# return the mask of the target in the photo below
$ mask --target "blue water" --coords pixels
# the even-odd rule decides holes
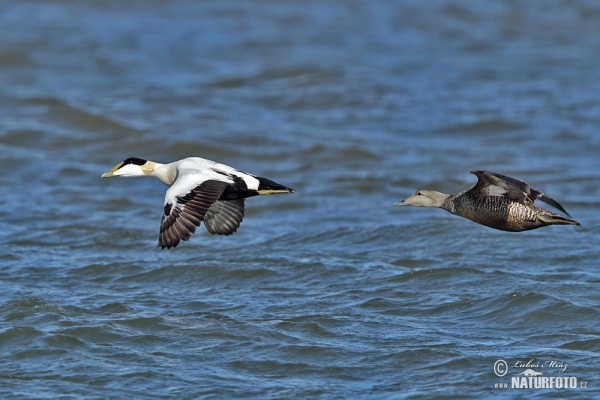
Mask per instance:
[[[0,289],[0,398],[429,398],[542,397],[591,398],[600,396],[600,291],[599,167],[600,9],[594,2],[360,1],[207,1],[58,1],[8,0],[0,4]],[[202,226],[191,240],[170,251],[156,248],[165,187],[153,179],[100,179],[100,175],[132,155],[164,163],[195,155],[212,159],[294,188],[294,194],[247,199],[245,220],[234,236],[210,236]],[[487,169],[521,179],[560,202],[583,227],[554,226],[523,233],[498,232],[439,210],[391,207],[421,187],[453,194],[475,184],[471,169]],[[576,377],[577,388],[517,389],[496,387],[523,376],[527,363],[545,378]],[[507,361],[508,373],[499,377],[493,370],[497,360]]]

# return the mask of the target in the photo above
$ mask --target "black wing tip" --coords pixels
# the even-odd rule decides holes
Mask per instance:
[[[182,238],[175,236],[170,236],[165,232],[161,232],[159,238],[158,247],[161,247],[161,251],[162,250],[166,248],[169,249],[177,247],[180,244],[181,240],[187,241],[190,238]]]
[[[161,250],[174,248],[178,246],[179,242],[178,240],[177,242],[173,243],[168,243],[164,244],[160,242],[159,243],[157,246],[157,247],[161,247]]]
[[[540,192],[542,194],[537,198],[542,201],[554,207],[559,210],[565,214],[569,217],[571,217],[571,215],[566,211],[562,205],[555,200],[544,194]]]

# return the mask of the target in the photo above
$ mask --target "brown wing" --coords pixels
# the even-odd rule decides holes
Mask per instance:
[[[229,235],[235,232],[239,227],[244,216],[245,206],[243,197],[242,199],[230,200],[218,200],[211,206],[205,216],[204,221],[205,226],[211,234]]]
[[[537,199],[550,205],[569,215],[563,207],[555,200],[547,196],[541,191],[531,188],[526,182],[504,175],[487,171],[477,170],[472,170],[471,173],[477,175],[478,179],[477,184],[469,190],[481,196],[504,196],[510,199],[526,205],[531,204]]]
[[[542,201],[556,208],[564,213],[568,216],[570,217],[570,214],[555,200],[547,196],[541,192],[540,191],[536,191],[539,195],[536,196],[536,200],[538,198]],[[533,192],[536,189],[532,189]]]
[[[481,196],[503,196],[524,204],[532,204],[535,199],[530,195],[531,193],[529,185],[522,181],[504,175],[482,170],[474,170],[470,172],[478,176],[478,183],[470,190],[474,193],[476,193]]]
[[[208,211],[219,198],[229,183],[212,180],[208,180],[199,185],[184,196],[177,196],[175,204],[167,203],[165,206],[164,213],[161,222],[159,238],[159,246],[164,249],[177,246],[181,240],[187,241],[204,219]]]

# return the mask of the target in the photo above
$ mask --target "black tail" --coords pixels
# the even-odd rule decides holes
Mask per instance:
[[[267,194],[274,194],[293,193],[294,191],[293,189],[279,184],[269,179],[260,177],[255,177],[259,180],[258,193],[262,195]]]

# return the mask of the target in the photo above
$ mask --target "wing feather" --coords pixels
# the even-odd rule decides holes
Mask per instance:
[[[555,200],[547,196],[540,192],[539,200],[540,200],[552,206],[566,214],[566,215],[570,217],[570,214]]]
[[[212,234],[229,235],[237,231],[243,219],[245,209],[244,198],[241,199],[217,201],[211,206],[206,214],[204,221],[206,229]]]
[[[482,196],[504,196],[514,201],[527,205],[533,204],[536,198],[554,207],[569,216],[565,209],[555,200],[547,196],[542,192],[536,189],[531,188],[526,182],[504,175],[487,171],[478,170],[474,170],[470,172],[478,176],[478,182],[470,191]]]
[[[503,196],[520,203],[525,204],[532,204],[535,199],[531,194],[529,185],[523,181],[500,174],[487,171],[478,170],[470,171],[478,177],[478,182],[470,191],[482,197],[487,196]]]
[[[168,248],[175,247],[179,244],[181,240],[185,241],[189,239],[196,229],[205,218],[206,214],[211,207],[219,198],[229,183],[221,181],[211,180],[207,180],[191,190],[184,195],[176,195],[178,188],[175,184],[167,191],[165,211],[170,211],[169,214],[165,213],[162,218],[161,222],[159,238],[159,246]],[[169,199],[174,198],[174,201]]]

